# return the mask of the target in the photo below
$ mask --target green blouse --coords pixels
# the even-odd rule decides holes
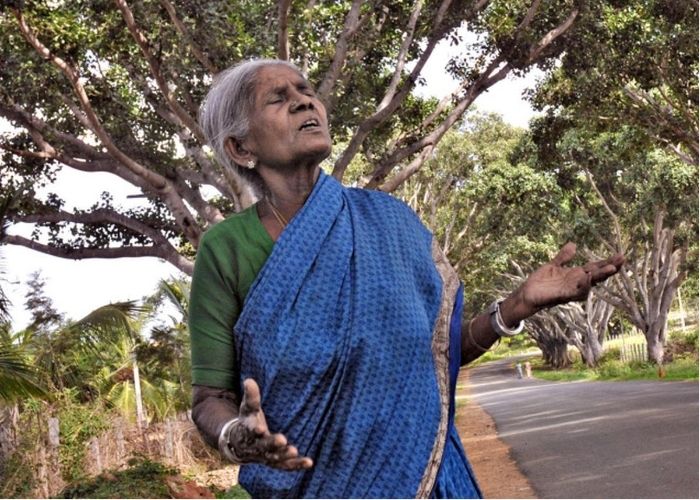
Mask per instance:
[[[259,219],[255,204],[215,225],[203,235],[198,250],[192,280],[189,313],[189,326],[191,338],[192,372],[192,383],[234,390],[238,392],[238,375],[236,370],[233,337],[233,327],[239,316],[249,289],[272,250],[274,243]]]

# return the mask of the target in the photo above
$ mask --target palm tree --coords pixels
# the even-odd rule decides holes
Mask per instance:
[[[38,380],[37,372],[29,359],[28,353],[24,346],[14,342],[15,337],[10,332],[9,323],[1,323],[0,328],[0,401],[13,402],[26,397],[46,397],[47,393]]]
[[[69,329],[74,332],[84,340],[84,352],[95,356],[106,365],[96,376],[97,388],[104,391],[106,382],[113,379],[115,383],[126,382],[133,389],[133,396],[126,400],[133,399],[136,412],[136,418],[137,424],[140,428],[147,423],[143,402],[140,371],[135,349],[142,340],[139,332],[150,311],[149,307],[139,306],[133,301],[110,304],[97,308],[80,320],[70,325]],[[111,366],[115,374],[123,371],[128,365],[129,379],[116,379],[107,376]],[[129,405],[123,404],[119,407],[126,411]],[[111,398],[116,402],[121,400]],[[104,399],[110,400],[108,396]]]
[[[36,372],[33,366],[29,361],[29,354],[25,343],[17,343],[18,336],[11,333],[9,306],[10,302],[2,286],[4,279],[4,269],[2,265],[2,257],[0,254],[0,401],[15,401],[22,398],[32,396],[45,397],[46,393],[38,382]]]

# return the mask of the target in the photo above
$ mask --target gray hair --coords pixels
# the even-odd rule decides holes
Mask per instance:
[[[222,166],[232,170],[252,184],[257,188],[261,187],[262,180],[257,172],[236,164],[228,155],[225,150],[225,143],[230,138],[234,138],[240,141],[247,137],[250,127],[250,115],[253,109],[255,101],[255,89],[258,71],[264,67],[276,65],[287,66],[303,76],[302,72],[293,64],[283,60],[267,59],[260,59],[241,62],[223,71],[215,76],[213,84],[201,106],[199,121],[208,142]]]

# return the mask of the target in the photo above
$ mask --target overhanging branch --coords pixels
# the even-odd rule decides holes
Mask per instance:
[[[145,246],[102,248],[63,248],[55,247],[37,242],[17,235],[6,235],[1,242],[5,244],[11,244],[21,246],[49,255],[61,258],[76,260],[92,258],[105,258],[109,259],[125,257],[156,257],[167,261],[186,274],[191,275],[194,268],[194,263],[183,257],[176,252],[172,254],[157,246]]]

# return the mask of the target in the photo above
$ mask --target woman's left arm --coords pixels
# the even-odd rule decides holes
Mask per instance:
[[[477,358],[489,349],[500,337],[499,333],[494,329],[492,315],[499,314],[505,328],[513,328],[523,320],[543,309],[572,301],[584,300],[592,287],[618,272],[624,262],[624,256],[618,254],[601,261],[591,261],[582,266],[567,267],[566,264],[572,260],[576,251],[576,244],[569,242],[561,248],[559,252],[553,259],[536,270],[513,292],[500,304],[498,312],[490,311],[482,313],[463,325],[461,337],[462,363],[464,365]]]

